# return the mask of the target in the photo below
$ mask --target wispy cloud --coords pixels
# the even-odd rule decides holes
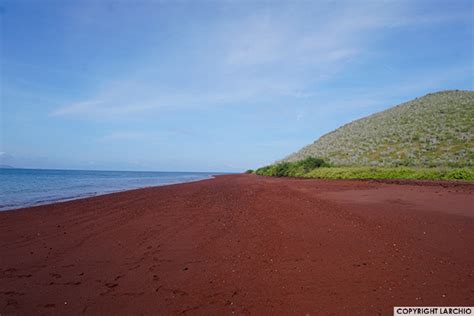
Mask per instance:
[[[176,127],[174,128],[169,128],[164,131],[160,131],[137,129],[127,129],[115,130],[108,132],[96,139],[98,143],[118,142],[131,141],[135,142],[138,141],[148,141],[151,143],[155,143],[161,141],[172,139],[186,139],[190,137],[196,136],[196,131],[188,128],[182,127]]]
[[[269,99],[281,96],[300,98],[312,93],[319,84],[341,73],[365,54],[372,53],[374,34],[381,29],[411,26],[418,24],[441,23],[460,16],[441,16],[409,12],[409,2],[386,2],[380,3],[368,2],[346,3],[343,8],[334,8],[332,2],[322,2],[314,5],[307,11],[297,7],[260,10],[250,15],[220,21],[213,29],[199,32],[193,31],[194,52],[186,52],[172,60],[178,67],[175,73],[159,59],[150,58],[131,74],[125,72],[117,85],[117,79],[105,82],[89,99],[60,106],[50,113],[54,116],[93,118],[113,118],[155,114],[164,109],[199,108],[235,104],[249,99],[256,100]],[[160,69],[166,69],[174,78],[170,79],[160,73]],[[158,46],[150,50],[160,51]]]
[[[51,115],[55,116],[74,115],[94,111],[97,113],[95,114],[100,114],[101,110],[100,105],[104,103],[103,102],[97,101],[88,101],[84,102],[81,102],[75,103],[55,109],[51,113]]]
[[[472,89],[472,3],[468,1],[438,1],[435,5],[424,0],[378,1],[200,1],[196,2],[142,1],[86,1],[29,3],[18,1],[11,2],[4,20],[6,49],[1,62],[3,72],[0,150],[15,156],[12,165],[23,166],[88,168],[87,161],[96,161],[96,168],[136,168],[114,161],[147,163],[147,169],[183,170],[224,168],[225,164],[241,166],[274,161],[323,134],[349,121],[430,92],[446,89]],[[35,47],[34,55],[27,47]],[[48,156],[56,159],[40,159]]]
[[[138,141],[155,140],[162,138],[160,134],[155,133],[151,133],[136,131],[116,131],[106,134],[98,139],[98,142],[124,141]]]

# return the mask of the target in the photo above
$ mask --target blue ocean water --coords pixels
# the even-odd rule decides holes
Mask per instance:
[[[216,173],[186,172],[145,172],[123,171],[98,171],[64,170],[26,169],[0,169],[0,211],[7,210],[29,206],[45,204],[121,191],[131,189],[188,182],[211,178]]]

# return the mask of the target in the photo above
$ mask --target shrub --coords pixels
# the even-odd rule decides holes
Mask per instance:
[[[282,177],[285,176],[292,176],[294,177],[303,176],[307,173],[316,168],[325,167],[330,166],[322,158],[309,157],[303,160],[295,162],[283,162],[263,167],[256,170],[255,173],[259,175],[272,176]]]
[[[274,165],[270,168],[271,172],[270,170],[272,176],[282,177],[285,176],[289,176],[289,172],[291,165],[291,163],[285,162],[281,163],[279,163],[275,165]]]
[[[458,168],[454,169],[448,168],[418,168],[396,167],[334,167],[332,168],[323,168],[315,169],[304,176],[309,178],[332,179],[407,179],[430,180],[457,180],[474,181],[474,168]]]
[[[308,157],[308,158],[301,160],[295,163],[299,166],[301,166],[304,171],[304,172],[308,172],[314,169],[322,167],[329,167],[329,164],[324,161],[323,159],[314,157]]]
[[[472,167],[474,163],[474,131],[473,127],[474,109],[474,91],[447,91],[428,95],[361,119],[352,122],[322,136],[318,140],[286,158],[285,161],[296,161],[309,156],[322,156],[334,166],[368,166],[372,165],[390,167],[408,166],[413,167]]]
[[[248,171],[247,169],[245,173],[250,174],[254,173],[254,170],[250,169],[248,169]]]

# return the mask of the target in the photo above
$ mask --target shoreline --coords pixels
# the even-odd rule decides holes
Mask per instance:
[[[428,180],[406,179],[318,179],[302,177],[282,177],[282,179],[288,179],[300,181],[319,181],[340,182],[349,181],[365,183],[374,183],[396,185],[432,186],[434,187],[438,186],[446,188],[455,187],[470,187],[474,188],[474,182],[462,180]],[[183,184],[211,180],[218,177],[230,175],[241,175],[239,174],[215,174],[207,178],[182,182],[148,186],[101,193],[97,193],[75,197],[56,200],[43,203],[34,204],[17,207],[14,208],[0,209],[0,213],[4,212],[17,211],[33,208],[40,206],[45,206],[59,204],[72,201],[87,199],[108,195],[132,191],[153,188],[178,185]],[[260,177],[272,177],[270,176],[263,176],[257,175]]]
[[[0,314],[225,314],[345,314],[354,310],[364,314],[391,314],[394,306],[472,306],[474,247],[474,185],[440,186],[409,184],[402,185],[352,180],[324,180],[277,178],[240,174],[217,176],[209,180],[130,190],[88,198],[9,211],[0,213]]]
[[[19,210],[32,208],[36,207],[56,204],[78,200],[92,198],[112,194],[125,192],[130,191],[150,188],[159,187],[189,183],[210,180],[214,178],[220,174],[210,175],[209,177],[201,179],[185,181],[183,182],[169,183],[165,184],[148,186],[126,189],[100,192],[86,193],[77,196],[71,197],[60,198],[52,200],[46,201],[40,201],[36,203],[26,204],[19,206],[15,206],[11,208],[7,205],[5,209],[0,204],[0,212],[18,211]]]

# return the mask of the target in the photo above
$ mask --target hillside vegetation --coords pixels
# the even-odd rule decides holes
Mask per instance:
[[[457,167],[439,167],[433,168],[421,167],[370,167],[366,166],[350,167],[335,167],[330,165],[320,158],[308,157],[302,160],[293,162],[281,162],[268,166],[257,169],[255,173],[259,175],[282,177],[298,177],[328,179],[405,179],[428,180],[463,180],[474,181],[474,168],[470,167],[459,168]],[[250,169],[247,173],[254,173]]]
[[[334,166],[367,166],[390,167],[404,166],[413,167],[473,167],[474,163],[474,91],[461,91],[457,90],[433,93],[399,105],[389,109],[349,123],[321,137],[312,144],[285,158],[283,162],[294,162],[309,157],[319,157],[324,159]]]

